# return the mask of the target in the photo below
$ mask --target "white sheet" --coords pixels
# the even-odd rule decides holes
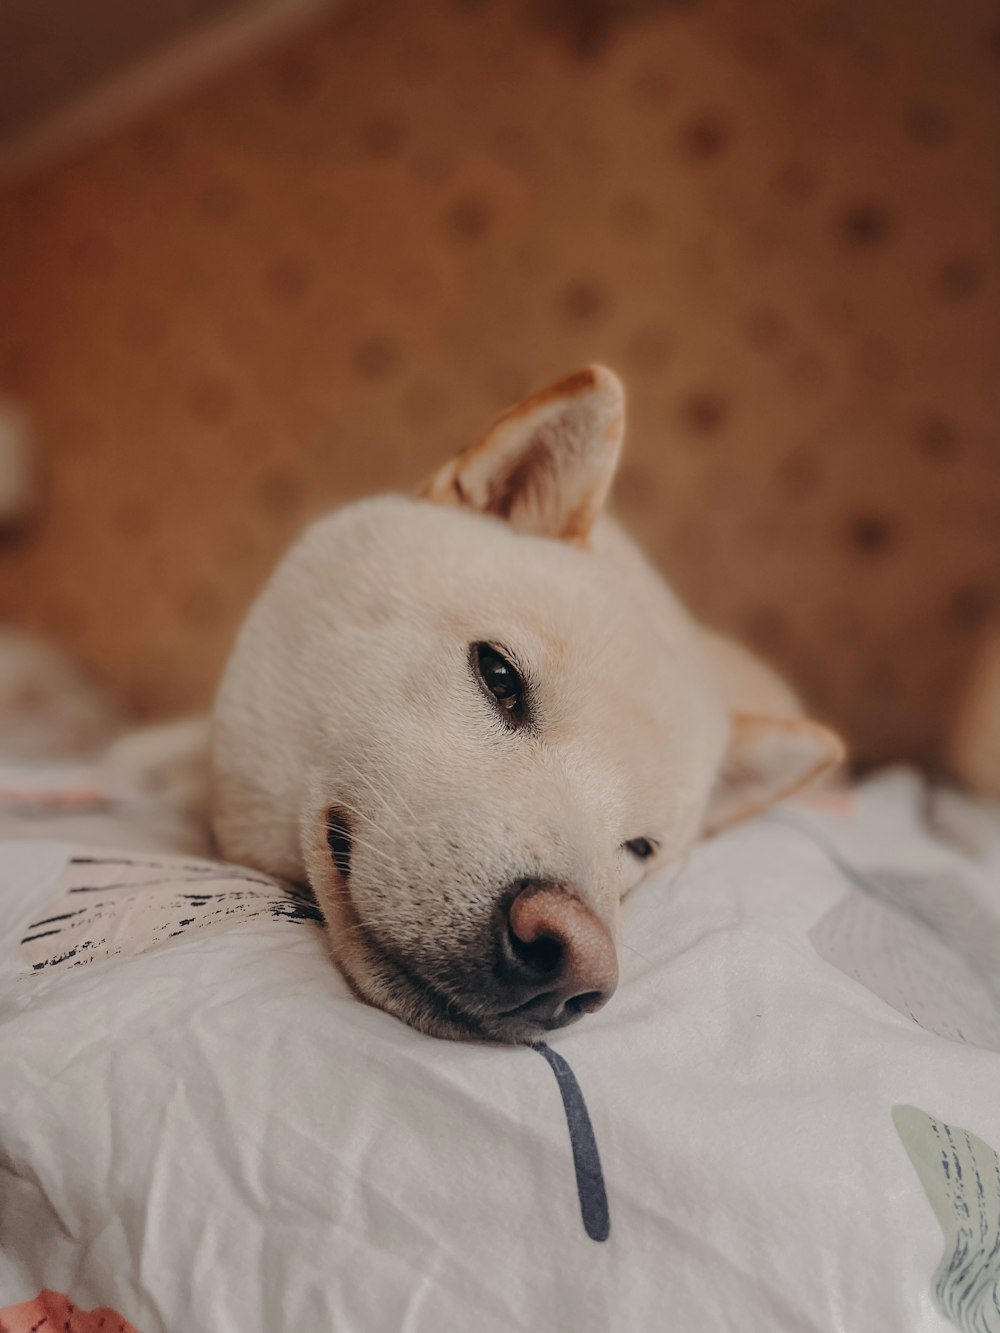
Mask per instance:
[[[1000,1328],[1000,984],[1000,821],[995,810],[945,796],[932,803],[914,775],[894,771],[826,807],[789,806],[702,846],[672,891],[652,878],[627,903],[623,986],[606,1010],[553,1037],[550,1060],[537,1051],[444,1044],[356,1002],[324,953],[322,930],[274,884],[202,864],[187,851],[169,866],[110,866],[80,842],[82,815],[33,816],[40,838],[24,841],[23,815],[5,821],[0,900],[0,1307],[30,1301],[42,1287],[69,1294],[78,1307],[112,1307],[143,1333],[379,1333],[645,1330],[890,1333],[996,1333]],[[164,828],[136,834],[127,806],[100,816],[109,858],[159,860]],[[74,818],[72,842],[52,841],[64,819]],[[560,1090],[575,1120],[572,1148]]]

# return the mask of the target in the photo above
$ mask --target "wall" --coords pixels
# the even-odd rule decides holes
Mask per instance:
[[[0,389],[19,394],[34,411],[46,452],[47,502],[36,529],[0,557],[0,613],[60,636],[148,713],[204,704],[246,603],[280,551],[311,513],[375,488],[408,487],[519,394],[592,358],[617,367],[631,388],[630,438],[618,506],[699,613],[766,650],[851,737],[862,760],[937,756],[980,628],[999,595],[1000,451],[997,440],[998,65],[1000,34],[990,4],[693,0],[627,5],[380,0],[310,33],[60,166],[0,193]]]

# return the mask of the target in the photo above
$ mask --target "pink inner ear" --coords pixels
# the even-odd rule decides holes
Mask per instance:
[[[518,531],[553,537],[583,545],[607,497],[619,456],[624,428],[624,395],[618,378],[602,367],[591,367],[547,388],[501,416],[486,436],[440,469],[420,491],[423,497],[438,503],[464,506],[505,519]]]
[[[757,813],[809,783],[845,758],[845,749],[839,737],[822,725],[806,719],[737,716],[733,717],[733,737],[707,811],[705,826],[707,832],[714,832]]]

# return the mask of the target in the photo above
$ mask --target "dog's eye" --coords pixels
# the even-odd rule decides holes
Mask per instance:
[[[647,859],[654,855],[657,848],[654,842],[644,837],[639,837],[625,842],[624,847],[631,855],[641,860]]]
[[[506,719],[513,725],[518,725],[525,720],[526,714],[524,682],[517,669],[497,650],[487,643],[472,644],[471,657],[475,672],[482,686],[495,701]]]

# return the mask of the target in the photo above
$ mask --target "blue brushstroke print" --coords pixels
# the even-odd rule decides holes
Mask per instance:
[[[596,1138],[581,1088],[569,1063],[544,1043],[538,1043],[533,1047],[546,1061],[554,1073],[563,1104],[571,1146],[584,1231],[593,1241],[607,1241],[610,1231],[609,1203]]]

